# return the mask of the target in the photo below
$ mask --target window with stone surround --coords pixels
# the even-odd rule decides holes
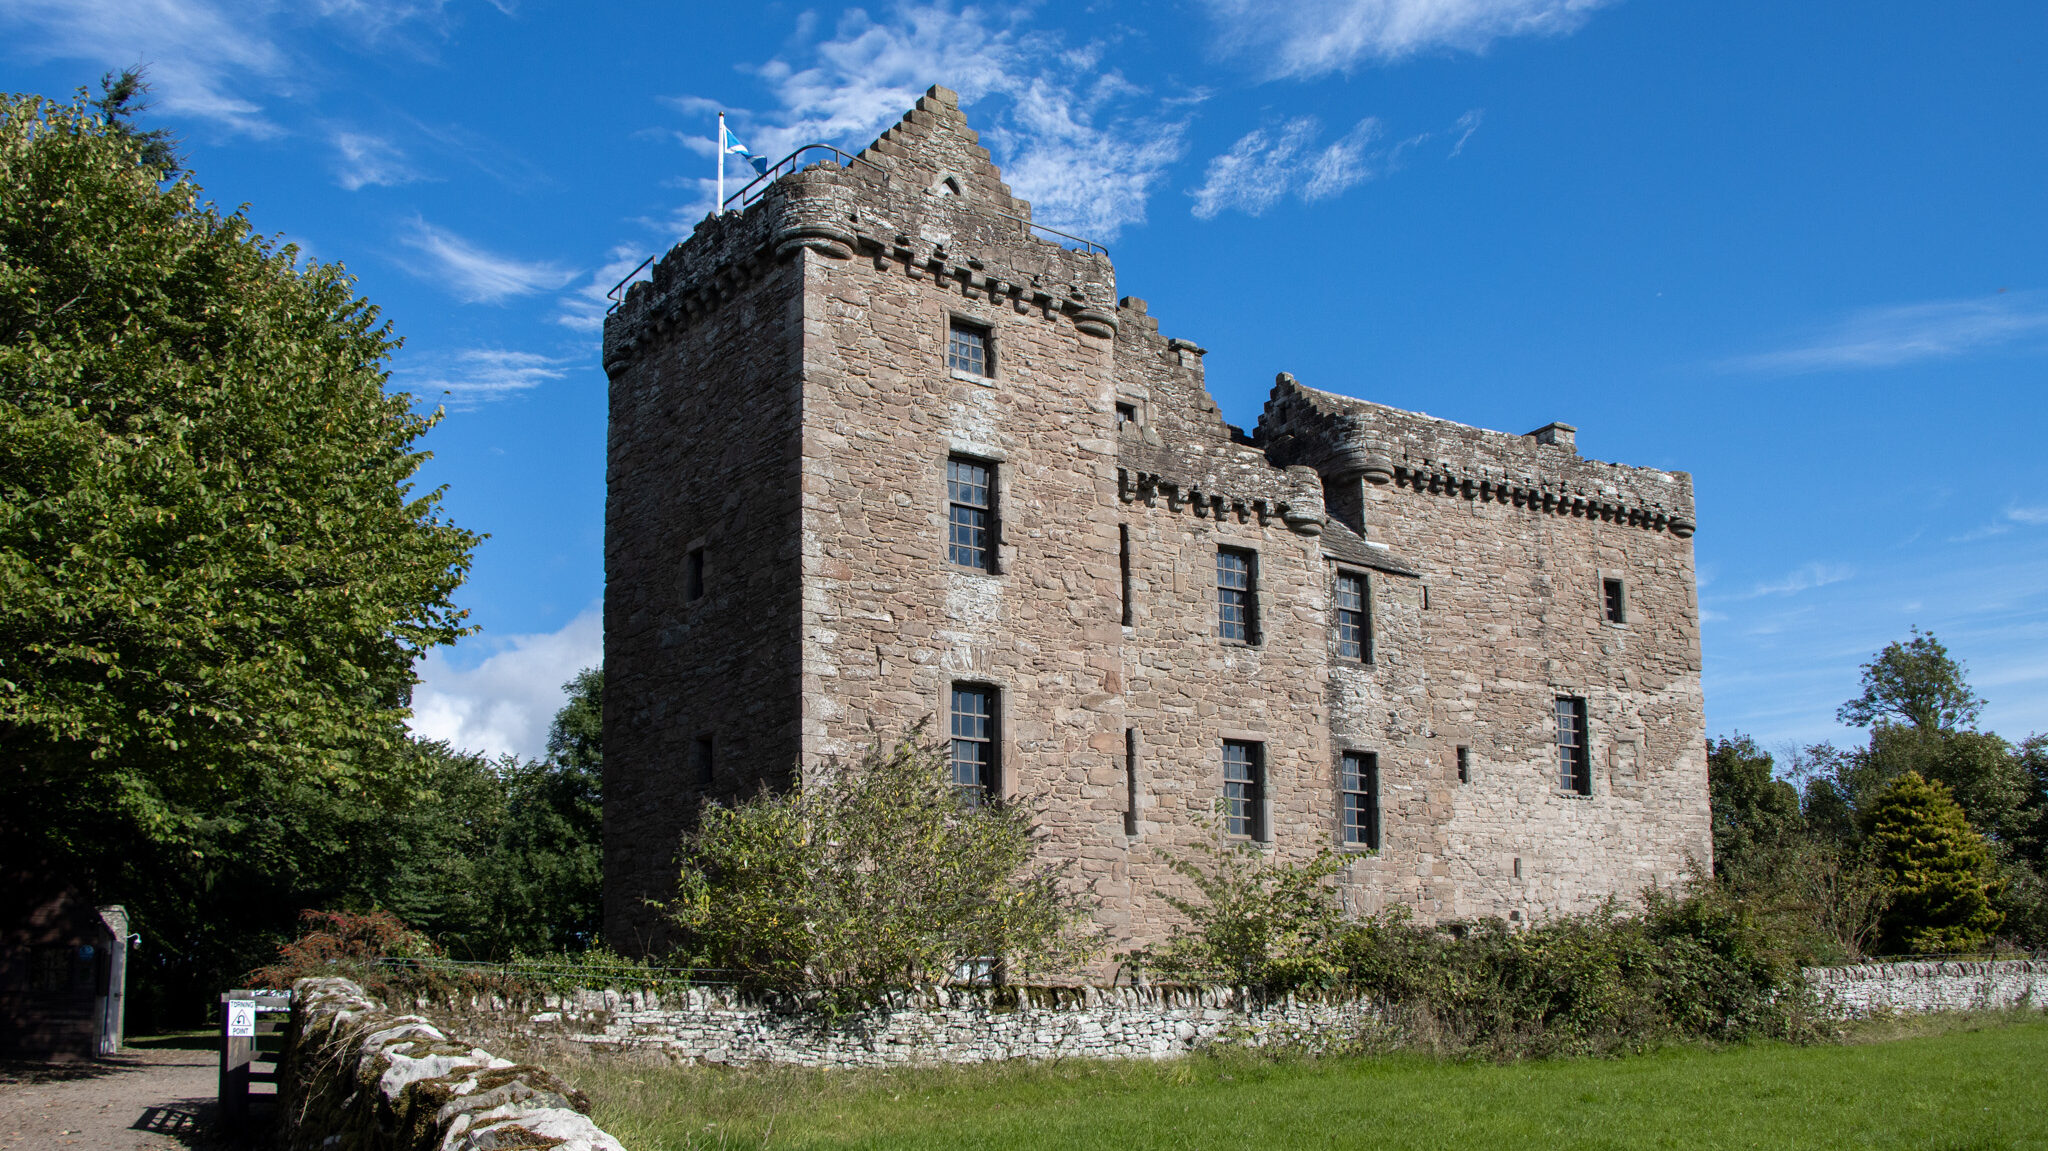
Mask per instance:
[[[695,773],[700,784],[708,786],[715,781],[714,737],[706,733],[697,737],[694,744]]]
[[[1262,840],[1266,838],[1263,815],[1265,784],[1264,744],[1248,741],[1226,740],[1223,745],[1223,767],[1224,831],[1229,836]]]
[[[1579,697],[1557,697],[1555,707],[1559,789],[1589,796],[1592,792],[1592,776],[1586,699]]]
[[[996,524],[994,498],[995,466],[991,464],[956,456],[948,459],[947,470],[949,510],[948,559],[952,564],[981,571],[991,571]]]
[[[1219,616],[1219,635],[1224,639],[1250,644],[1258,642],[1256,587],[1256,553],[1247,550],[1224,547],[1217,552],[1217,589]]]
[[[964,802],[972,806],[1000,797],[997,748],[997,689],[989,686],[955,683],[951,689],[950,727],[952,742],[951,762],[953,782]]]
[[[1458,746],[1455,750],[1455,761],[1458,781],[1462,784],[1470,783],[1470,749],[1466,746]]]
[[[1338,572],[1335,598],[1338,658],[1368,663],[1373,662],[1373,643],[1369,585],[1366,576],[1358,573]]]
[[[1134,404],[1122,402],[1116,402],[1115,407],[1115,420],[1118,430],[1137,424],[1137,412]]]
[[[1622,624],[1627,622],[1626,590],[1624,580],[1617,578],[1602,579],[1603,609],[1605,618],[1609,623]]]
[[[1340,759],[1340,788],[1342,808],[1341,841],[1345,846],[1362,847],[1377,850],[1381,845],[1379,768],[1376,752],[1344,752]]]
[[[953,317],[949,322],[947,350],[947,365],[951,369],[986,378],[993,376],[994,360],[990,328]]]

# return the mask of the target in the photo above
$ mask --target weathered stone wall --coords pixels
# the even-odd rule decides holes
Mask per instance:
[[[1804,973],[1812,990],[1827,1012],[1840,1018],[1858,1018],[1885,1012],[1908,1013],[2048,1006],[2048,960],[2010,960],[1987,962],[1920,962],[1868,964],[1808,970]]]
[[[549,999],[542,1011],[508,1010],[464,1017],[465,1022],[522,1042],[567,1044],[594,1050],[656,1054],[679,1061],[724,1064],[770,1063],[841,1067],[1081,1058],[1169,1058],[1212,1045],[1296,1045],[1319,1051],[1353,1042],[1378,1019],[1369,1005],[1356,1000],[1264,999],[1233,989],[1039,988],[1010,991],[956,990],[902,997],[887,1007],[850,1016],[828,1017],[751,1003],[725,992],[698,990],[662,996],[643,992],[593,991]]]
[[[347,979],[301,979],[294,987],[292,1018],[280,1067],[280,1138],[290,1151],[492,1151],[503,1148],[552,1147],[562,1151],[625,1151],[620,1143],[590,1122],[587,1100],[542,1068],[500,1058],[477,1046],[456,1039],[418,1015],[395,1015]]]
[[[1096,896],[1112,952],[1159,939],[1173,916],[1160,895],[1181,889],[1166,857],[1214,836],[1225,739],[1265,745],[1265,849],[1294,858],[1339,845],[1338,761],[1345,751],[1375,752],[1381,769],[1382,847],[1352,851],[1341,884],[1354,912],[1406,904],[1427,921],[1493,916],[1526,919],[1674,883],[1709,851],[1689,476],[1581,460],[1565,427],[1509,436],[1315,391],[1282,377],[1254,435],[1226,425],[1203,381],[1202,348],[1164,333],[1142,299],[1121,299],[1107,255],[1038,237],[948,92],[936,89],[852,163],[819,165],[774,181],[748,209],[709,221],[630,292],[605,332],[614,419],[608,547],[607,936],[628,952],[655,940],[643,900],[666,883],[676,834],[704,794],[677,775],[693,737],[714,729],[733,789],[782,780],[799,755],[806,774],[929,717],[944,735],[951,685],[964,680],[998,689],[1001,786],[1040,804],[1045,850],[1071,859],[1073,882]],[[999,531],[993,572],[948,564],[946,459],[957,453],[995,465]],[[1259,638],[1247,645],[1217,635],[1217,547],[1256,552]],[[1587,699],[1596,779],[1590,797],[1557,787],[1554,705],[1560,694]],[[1373,607],[1374,659],[1338,658],[1331,599],[1340,571],[1366,577]],[[674,602],[675,568],[690,537],[714,540],[710,567],[732,594],[694,607]],[[994,370],[978,377],[947,368],[947,326],[957,318],[992,333]],[[1627,581],[1629,619],[1602,619],[1601,579]],[[1470,749],[1470,781],[1457,778],[1459,746]]]

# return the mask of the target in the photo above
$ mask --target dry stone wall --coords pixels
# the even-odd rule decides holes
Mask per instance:
[[[290,1151],[477,1151],[547,1147],[562,1151],[625,1151],[622,1145],[588,1119],[588,1101],[543,1068],[498,1057],[485,1049],[457,1039],[419,1015],[396,1015],[345,978],[300,979],[294,988],[292,1019],[280,1070],[281,1138]]]
[[[1864,964],[1805,971],[1809,986],[1828,1014],[1843,1018],[1858,1018],[1880,1013],[1910,1013],[2048,1006],[2048,960],[2012,960],[1985,962],[1917,962]]]

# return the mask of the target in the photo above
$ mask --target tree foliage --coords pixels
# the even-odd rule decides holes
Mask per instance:
[[[983,959],[1002,962],[1013,975],[1063,970],[1089,954],[1085,906],[1063,883],[1064,865],[1036,858],[1030,809],[1018,802],[964,805],[952,783],[943,746],[921,743],[921,730],[892,746],[872,745],[857,763],[838,765],[814,785],[783,794],[766,792],[733,806],[708,805],[682,844],[680,881],[667,913],[678,933],[681,958],[754,990],[822,993],[832,1004],[863,1004],[894,988],[952,983]]]
[[[1991,903],[1996,882],[1991,852],[1983,837],[1971,829],[1962,811],[1943,786],[1909,772],[1892,781],[1874,800],[1865,822],[1871,853],[1892,895],[1882,923],[1888,949],[1908,953],[1968,951],[1982,947],[2003,920]]]
[[[151,141],[117,114],[97,115],[82,95],[68,107],[25,95],[0,98],[0,759],[10,847],[40,856],[39,864],[91,872],[119,847],[140,841],[200,851],[239,797],[307,785],[358,790],[392,786],[411,763],[402,726],[417,656],[464,631],[450,596],[465,574],[476,537],[441,520],[437,493],[412,489],[430,419],[384,387],[383,361],[396,342],[339,265],[298,264],[296,250],[255,234],[244,215],[217,211],[186,179],[164,188],[144,161]],[[131,107],[116,83],[104,97],[115,110]]]
[[[1865,727],[1887,723],[1905,723],[1923,732],[1950,731],[1973,725],[1985,701],[1975,696],[1965,680],[1963,667],[1933,635],[1915,629],[1907,643],[1892,642],[1863,667],[1861,695],[1840,707],[1837,717],[1846,724]]]

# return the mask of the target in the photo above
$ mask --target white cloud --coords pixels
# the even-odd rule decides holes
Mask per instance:
[[[1194,215],[1207,220],[1231,209],[1257,217],[1291,193],[1307,203],[1328,198],[1391,170],[1401,153],[1428,136],[1413,137],[1385,150],[1372,147],[1384,133],[1377,118],[1362,119],[1334,143],[1317,148],[1318,122],[1312,117],[1298,117],[1274,129],[1258,128],[1237,140],[1230,149],[1209,161],[1203,185],[1191,192]]]
[[[366,186],[394,186],[415,181],[421,177],[407,164],[402,152],[385,139],[363,133],[337,132],[331,140],[340,158],[337,179],[343,188],[354,191]]]
[[[631,273],[636,280],[645,279],[650,275],[649,269],[639,267],[647,257],[646,253],[629,245],[618,245],[612,249],[606,262],[593,272],[582,286],[562,297],[556,322],[577,331],[590,332],[600,330],[613,301],[609,292]]]
[[[1814,562],[1802,566],[1776,581],[1758,584],[1744,599],[1775,595],[1791,595],[1847,580],[1855,575],[1854,569],[1847,566]]]
[[[2015,522],[2030,525],[2048,525],[2048,506],[2020,507],[2016,506],[2007,509],[2006,514],[2007,518]]]
[[[423,738],[443,740],[459,749],[492,755],[507,754],[536,759],[544,753],[549,723],[567,699],[562,687],[584,668],[601,665],[603,652],[601,609],[593,605],[556,632],[508,636],[491,645],[496,651],[471,668],[458,667],[449,649],[436,649],[423,660],[418,670],[421,680],[414,693],[412,731]]]
[[[457,236],[415,217],[401,242],[428,257],[432,266],[417,273],[425,277],[445,280],[450,290],[466,302],[499,302],[506,298],[562,288],[575,278],[576,272],[551,263],[523,261],[490,253]]]
[[[275,134],[279,129],[262,115],[262,107],[237,91],[245,77],[259,77],[269,86],[287,73],[288,57],[267,28],[267,14],[232,14],[204,0],[14,0],[0,8],[0,25],[15,25],[14,50],[38,59],[82,59],[109,70],[146,62],[153,91],[151,98],[161,112],[210,119],[228,127],[258,135]]]
[[[2048,335],[2048,298],[2037,291],[1964,299],[1862,309],[1804,343],[1787,349],[1731,359],[1723,365],[1738,370],[1770,374],[1800,374],[1835,370],[1884,368],[1921,360],[1955,357]]]
[[[1155,100],[1104,64],[1097,46],[1069,47],[1054,35],[1024,30],[1021,9],[998,15],[940,4],[902,3],[877,20],[858,8],[846,12],[829,38],[807,45],[796,64],[778,57],[757,70],[776,91],[781,107],[761,114],[731,113],[736,131],[759,153],[775,160],[801,144],[823,141],[858,150],[894,123],[934,81],[955,89],[1016,194],[1032,202],[1038,221],[1105,240],[1144,220],[1147,197],[1184,149],[1185,115],[1173,101]],[[701,118],[712,105],[697,97],[680,97],[670,102]],[[703,179],[691,215],[709,209],[711,180]]]
[[[1613,0],[1298,0],[1281,6],[1253,0],[1204,0],[1218,26],[1219,47],[1228,54],[1261,61],[1260,70],[1271,76],[1301,79],[1350,70],[1363,63],[1383,63],[1434,50],[1482,51],[1495,39],[1523,35],[1553,35],[1573,32],[1596,10]]]
[[[1451,129],[1458,136],[1448,154],[1448,158],[1454,158],[1462,154],[1466,144],[1484,120],[1484,109],[1475,108],[1463,114]]]
[[[560,358],[513,350],[479,348],[470,349],[417,366],[408,366],[395,373],[401,387],[431,404],[445,393],[453,403],[460,405],[502,398],[564,377],[574,358]]]

